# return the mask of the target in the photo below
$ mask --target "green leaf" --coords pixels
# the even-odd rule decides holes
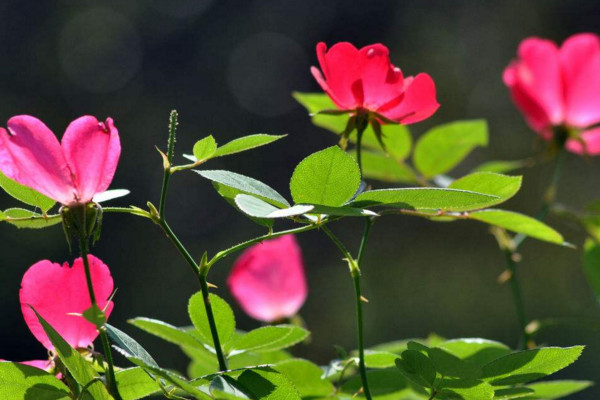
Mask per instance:
[[[352,206],[365,207],[383,205],[390,207],[407,209],[412,210],[432,210],[455,211],[467,211],[486,207],[488,204],[496,202],[499,197],[490,195],[455,189],[433,188],[402,188],[400,189],[387,189],[366,191],[358,195],[351,204]]]
[[[295,205],[291,207],[282,209],[277,208],[266,202],[256,197],[244,194],[240,194],[235,197],[235,204],[242,212],[251,217],[263,219],[284,218],[306,214],[342,216],[356,217],[377,216],[377,214],[369,210],[347,207],[333,207],[317,205]]]
[[[140,367],[134,367],[115,372],[115,376],[119,392],[123,400],[136,400],[144,398],[160,391],[160,387],[156,381],[151,377]]]
[[[532,162],[533,161],[525,159],[527,160],[490,161],[480,165],[473,170],[473,172],[486,172],[505,173],[513,171],[527,166],[531,166]]]
[[[306,203],[337,207],[342,205],[352,198],[357,191],[361,180],[359,168],[354,159],[337,146],[333,146],[312,154],[300,162],[295,169],[290,182],[290,190],[295,203]]]
[[[345,130],[348,119],[348,115],[336,115],[318,114],[318,112],[325,110],[332,110],[338,108],[331,100],[327,94],[321,93],[306,93],[294,92],[292,96],[312,114],[312,122],[317,126],[321,127],[339,135]],[[412,139],[409,130],[406,126],[399,124],[386,124],[381,127],[383,135],[382,139],[386,147],[388,154],[398,160],[404,160],[410,153],[412,143]],[[380,145],[370,124],[363,134],[362,142],[363,146],[373,149],[380,149]],[[350,137],[350,141],[356,142],[356,131]]]
[[[328,130],[337,134],[341,134],[345,129],[348,119],[348,115],[337,115],[315,114],[321,111],[326,110],[337,109],[337,107],[326,93],[308,93],[294,92],[293,97],[303,106],[307,109],[310,114],[314,114],[311,118],[314,125]]]
[[[56,203],[55,201],[36,191],[15,181],[10,179],[0,172],[0,185],[6,192],[8,194],[14,198],[26,204],[40,208],[43,213],[45,213],[53,207]]]
[[[236,339],[230,346],[238,352],[246,351],[259,352],[267,352],[290,347],[302,341],[309,336],[309,332],[303,328],[293,325],[277,325],[258,328],[247,333]]]
[[[488,172],[477,172],[458,179],[451,183],[447,188],[466,190],[495,196],[499,197],[496,202],[488,205],[489,206],[504,202],[514,196],[520,189],[522,180],[522,176],[510,176]]]
[[[0,213],[0,221],[5,221],[19,228],[26,228],[37,229],[44,228],[61,223],[62,219],[61,215],[44,215],[20,208],[10,208]]]
[[[427,400],[429,396],[424,389],[418,388],[413,388],[406,380],[397,368],[382,369],[367,371],[367,378],[370,386],[370,390],[374,400]],[[346,400],[357,399],[365,399],[364,394],[361,392],[362,384],[360,376],[356,375],[343,384],[341,389],[345,397],[339,396],[338,398]]]
[[[179,346],[200,347],[204,346],[193,336],[188,333],[184,330],[159,320],[141,317],[140,317],[127,321],[131,324],[147,332],[164,340]]]
[[[245,194],[238,194],[234,199],[237,208],[247,215],[256,218],[273,218],[269,216],[275,212],[280,210],[280,209],[256,197]],[[286,217],[303,214],[303,209],[295,209],[290,213],[287,207],[288,212],[283,214],[280,213],[281,217]]]
[[[592,239],[588,238],[585,242],[584,247],[584,272],[588,283],[594,292],[599,302],[600,302],[600,245]]]
[[[292,383],[298,391],[300,395],[303,399],[310,398],[319,398],[328,397],[333,394],[335,389],[331,382],[322,378],[323,372],[319,366],[309,361],[302,359],[291,359],[277,363],[273,368],[287,377]]]
[[[147,372],[153,375],[161,378],[180,389],[190,394],[200,400],[209,400],[212,398],[194,386],[184,378],[170,371],[161,368],[155,365],[148,364],[143,360],[133,355],[126,350],[117,346],[114,346],[117,351],[134,364],[142,368]]]
[[[193,152],[194,156],[197,161],[202,161],[210,159],[216,153],[217,149],[217,145],[215,140],[213,136],[210,135],[196,142],[193,147]]]
[[[247,216],[254,222],[261,225],[271,228],[273,225],[273,220],[269,219],[250,217],[247,213],[240,209],[235,201],[235,197],[242,194],[247,194],[240,190],[230,187],[221,184],[213,181],[213,185],[218,194],[225,199],[225,201],[235,208],[243,214]]]
[[[396,366],[404,377],[418,385],[427,388],[432,388],[436,377],[436,371],[430,359],[419,351],[413,350],[406,350],[401,354],[401,358],[395,359]]]
[[[89,384],[100,377],[93,367],[93,366],[80,355],[78,351],[71,347],[60,335],[36,310],[32,308],[36,315],[46,334],[52,343],[61,361],[69,371],[77,383],[83,386],[90,385],[86,388],[94,400],[113,400],[103,383],[99,381]]]
[[[442,388],[435,398],[442,400],[458,399],[467,400],[492,400],[494,397],[494,390],[492,386],[487,383],[476,380],[461,379],[453,380],[444,379]]]
[[[127,352],[128,354],[141,360],[147,365],[158,367],[157,363],[147,351],[136,341],[128,335],[120,330],[109,324],[106,324],[105,327],[109,336],[116,345]]]
[[[416,144],[413,159],[415,167],[422,173],[425,178],[430,178],[437,175],[445,173],[451,170],[457,165],[477,146],[487,146],[488,140],[488,136],[487,123],[483,120],[471,120],[469,121],[458,121],[438,126],[433,128],[420,137]]]
[[[282,374],[273,369],[268,367],[245,370],[237,379],[237,382],[243,386],[247,391],[253,395],[251,399],[260,400],[300,400],[301,398],[298,392],[291,382]]]
[[[440,373],[442,376],[447,377],[460,378],[470,380],[477,380],[481,375],[481,368],[474,364],[464,361],[440,348],[430,348],[428,351],[429,358],[433,364],[436,371]]]
[[[469,213],[469,218],[497,226],[518,233],[524,234],[533,238],[557,244],[565,244],[564,240],[561,234],[542,222],[534,218],[518,213],[510,211],[495,209],[482,210]]]
[[[556,372],[568,366],[578,359],[584,347],[582,346],[575,346],[567,348],[550,347],[521,351],[510,354],[497,359],[483,366],[483,370],[482,379],[496,386],[510,385],[526,383],[539,379]]]
[[[382,148],[371,125],[369,125],[363,134],[362,143],[363,148],[368,148],[385,153],[393,159],[397,161],[404,161],[410,154],[412,143],[412,138],[409,130],[406,125],[398,124],[387,124],[381,125],[382,135],[382,141],[385,147],[385,152]],[[349,139],[351,142],[356,143],[356,131],[353,131]]]
[[[226,301],[216,295],[211,293],[209,299],[212,309],[220,341],[222,345],[226,345],[234,332],[236,324],[233,312],[231,308]],[[214,347],[211,331],[207,316],[202,292],[198,292],[189,298],[188,309],[190,318],[197,330],[200,338],[210,347]]]
[[[383,351],[365,350],[365,363],[368,368],[385,368],[394,367],[396,359],[400,357],[398,356],[400,355],[392,353]]]
[[[289,207],[290,205],[285,198],[276,191],[267,185],[255,179],[239,174],[228,171],[220,170],[203,170],[199,171],[196,171],[199,175],[216,183],[238,190],[243,193],[255,195],[272,204],[281,208]]]
[[[512,387],[502,388],[495,390],[494,400],[501,400],[522,399],[528,397],[529,394],[533,393],[533,390],[528,388],[524,386],[519,386],[517,387]]]
[[[413,171],[403,162],[394,160],[393,158],[385,155],[368,151],[363,151],[361,155],[362,161],[362,170],[364,178],[379,180],[385,182],[411,184],[418,182]],[[351,155],[356,159],[356,153],[352,151]]]
[[[220,147],[214,152],[213,156],[217,157],[229,155],[241,152],[268,144],[287,136],[287,135],[255,134],[235,139]],[[195,148],[194,153],[195,155]]]
[[[226,375],[224,376],[217,376],[211,381],[210,386],[210,392],[212,396],[216,399],[233,400],[249,400],[250,398],[239,385],[236,380]]]
[[[10,400],[8,399],[55,400],[66,400],[71,399],[69,388],[54,376],[38,368],[16,363],[8,362],[0,362],[0,398]]]
[[[93,324],[97,327],[100,327],[105,324],[106,320],[106,314],[95,304],[83,312],[83,317],[89,322]]]
[[[457,339],[446,341],[437,346],[447,352],[467,362],[480,366],[482,366],[500,357],[507,355],[511,352],[510,348],[502,343],[485,339],[475,338],[469,338],[467,339]]]
[[[581,391],[593,385],[593,382],[589,381],[561,380],[556,381],[549,381],[536,383],[525,386],[534,392],[529,396],[523,398],[525,399],[542,399],[549,400],[561,398]]]

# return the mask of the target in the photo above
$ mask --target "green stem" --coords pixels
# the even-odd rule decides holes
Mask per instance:
[[[169,181],[171,174],[171,166],[173,161],[174,155],[174,149],[176,138],[176,131],[178,123],[178,114],[176,110],[172,110],[170,114],[169,123],[169,131],[168,144],[166,156],[167,159],[164,166],[164,172],[159,205],[158,211],[161,218],[164,218],[164,214],[167,192]]]
[[[527,332],[527,322],[528,320],[525,312],[525,308],[522,296],[522,291],[518,274],[517,264],[513,257],[514,257],[515,253],[509,249],[504,250],[507,265],[510,275],[510,282],[514,304],[516,309],[520,330],[520,336],[518,345],[518,349],[524,349],[526,346],[529,339],[529,336]]]
[[[356,127],[357,134],[356,149],[357,163],[362,176],[362,151],[361,153],[362,145],[362,140],[364,132],[368,125],[368,119],[364,116],[357,116]]]
[[[522,349],[526,347],[530,337],[527,331],[527,323],[528,319],[523,299],[522,290],[519,280],[518,269],[518,265],[515,259],[517,252],[520,247],[529,236],[518,234],[513,237],[512,247],[504,249],[505,257],[508,269],[510,273],[510,281],[513,300],[516,308],[520,327],[520,331],[519,348]],[[550,182],[544,194],[541,208],[535,215],[536,219],[543,221],[546,217],[555,200],[559,182],[562,175],[566,150],[562,147],[557,154],[556,161]]]
[[[205,309],[211,332],[213,343],[219,366],[219,370],[223,371],[227,369],[227,365],[220,342],[212,308],[209,298],[209,293],[206,275],[208,268],[199,268],[194,259],[190,254],[182,243],[178,238],[165,220],[161,218],[158,223],[179,252],[187,262],[199,280],[204,300]]]
[[[108,339],[105,328],[101,326],[98,328],[106,360],[108,365],[107,384],[112,395],[117,400],[122,400],[118,390],[114,369],[114,364]],[[93,285],[88,257],[88,247],[87,238],[80,237],[80,244],[81,256],[83,260],[85,275],[92,308],[99,309],[94,292]],[[84,217],[84,233],[85,231],[85,215]]]
[[[361,275],[359,265],[344,245],[327,227],[323,225],[322,229],[337,247],[348,261],[355,291],[356,307],[357,330],[358,338],[359,362],[359,370],[363,387],[363,392],[367,400],[372,400],[367,378],[364,351],[363,319],[362,310],[362,303],[361,284],[360,279]],[[361,243],[361,249],[359,252],[359,258],[362,256],[369,232],[371,223],[369,221],[366,226]]]

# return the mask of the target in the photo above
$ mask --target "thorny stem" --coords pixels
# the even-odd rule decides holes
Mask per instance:
[[[114,369],[114,364],[106,330],[102,325],[98,329],[102,344],[105,357],[108,365],[107,382],[110,391],[115,400],[122,400],[118,390]],[[80,246],[81,256],[83,260],[84,268],[88,290],[91,302],[92,308],[99,309],[94,292],[88,256],[88,247],[87,238],[81,237],[80,240]],[[86,232],[86,227],[85,214],[84,212],[83,223],[83,232]]]
[[[510,281],[513,299],[516,309],[520,327],[519,349],[523,349],[527,346],[530,339],[530,335],[527,330],[528,319],[523,299],[522,290],[519,280],[517,259],[518,259],[517,251],[527,238],[525,234],[516,234],[512,241],[512,246],[504,249],[505,257],[508,270],[510,273]],[[556,161],[550,183],[544,194],[541,208],[536,214],[536,219],[543,221],[546,217],[551,207],[555,200],[559,182],[561,177],[566,153],[565,149],[561,147],[556,157]]]
[[[199,280],[204,301],[205,309],[211,332],[213,343],[219,366],[219,371],[223,371],[227,369],[227,364],[222,349],[211,304],[209,298],[209,294],[207,278],[206,274],[208,271],[205,267],[201,268],[197,265],[193,258],[172,230],[166,221],[161,218],[158,223],[179,252],[188,263]]]
[[[322,229],[342,253],[349,263],[351,275],[353,279],[356,301],[357,335],[358,333],[359,368],[363,389],[366,400],[372,399],[368,383],[364,358],[364,346],[363,323],[362,306],[363,298],[361,294],[361,284],[360,279],[361,275],[358,261],[354,259],[344,245],[327,227],[323,225]],[[366,243],[370,230],[371,221],[368,219],[363,236],[360,247],[358,260],[360,259],[364,251],[364,247]]]

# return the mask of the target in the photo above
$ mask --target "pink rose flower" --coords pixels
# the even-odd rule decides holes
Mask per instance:
[[[302,306],[307,296],[307,286],[302,259],[301,252],[294,236],[289,235],[257,244],[249,248],[237,259],[226,283],[234,297],[247,314],[260,321],[271,322],[294,316]]]
[[[60,143],[52,132],[43,122],[32,116],[22,115],[11,118],[8,122],[8,130],[0,128],[0,169],[6,176],[51,198],[64,205],[84,204],[90,202],[95,194],[105,191],[109,186],[114,175],[121,151],[119,136],[111,118],[104,123],[91,116],[84,116],[77,119],[68,126]]]
[[[579,154],[600,155],[600,111],[600,40],[597,34],[585,33],[571,36],[559,47],[552,41],[534,37],[526,39],[520,44],[518,51],[518,59],[512,62],[504,71],[503,80],[510,90],[514,101],[531,128],[547,140],[553,139],[553,128],[560,127],[565,128],[569,135],[566,141],[566,147],[569,151]]]
[[[381,44],[374,44],[358,49],[348,42],[337,43],[328,50],[326,44],[322,42],[315,47],[322,72],[315,67],[310,68],[313,76],[335,104],[342,110],[371,111],[403,124],[415,123],[430,117],[439,107],[436,98],[435,84],[428,74],[420,73],[415,76],[404,77],[401,71],[390,62],[388,48]]]
[[[20,300],[22,312],[26,323],[32,333],[40,343],[50,351],[54,348],[30,306],[34,308],[73,348],[88,348],[98,336],[97,328],[80,315],[91,306],[82,258],[77,258],[71,267],[66,263],[62,265],[45,260],[37,262],[28,269],[23,278],[20,291]],[[113,279],[107,266],[100,260],[92,255],[88,255],[93,286],[98,305],[102,309],[106,309],[106,318],[110,315],[114,304],[107,302],[113,291]]]

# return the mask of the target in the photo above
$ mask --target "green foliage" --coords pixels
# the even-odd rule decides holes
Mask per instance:
[[[404,377],[417,385],[427,388],[433,388],[436,377],[436,371],[434,366],[430,359],[427,356],[420,352],[415,350],[407,350],[402,353],[401,358],[396,359],[396,366]]]
[[[233,312],[231,308],[226,301],[216,295],[211,293],[209,299],[212,309],[218,333],[222,346],[225,346],[234,332],[236,324]],[[200,339],[208,346],[214,347],[211,331],[207,316],[202,292],[198,292],[189,298],[188,307],[188,311],[190,319],[196,328]]]
[[[353,197],[359,187],[361,179],[359,168],[354,159],[343,151],[337,146],[333,146],[312,154],[304,159],[296,166],[290,182],[290,189],[294,203],[301,203],[316,204],[336,207],[344,204]]]
[[[312,399],[317,398],[330,397],[334,391],[334,387],[331,382],[322,377],[323,372],[319,366],[307,360],[301,359],[289,359],[276,364],[273,368],[287,377],[292,383],[298,391],[300,395],[303,399]]]
[[[231,198],[240,193],[254,195],[280,208],[290,207],[290,205],[285,198],[276,191],[267,185],[259,181],[249,177],[229,171],[219,170],[204,170],[195,172],[214,183],[228,187],[236,190],[235,195]],[[218,186],[217,189],[220,193]]]
[[[66,400],[71,399],[68,387],[54,376],[40,369],[33,367],[16,363],[6,362],[0,362],[0,398],[5,399],[21,399],[44,400]]]
[[[395,159],[383,153],[368,151],[363,150],[361,154],[362,168],[363,176],[366,178],[379,180],[385,182],[411,184],[417,183],[417,179],[412,169],[403,162]],[[356,153],[352,151],[351,155],[356,159]]]
[[[217,144],[213,136],[210,135],[196,142],[193,147],[193,154],[196,160],[200,162],[207,160],[214,156],[217,150]]]
[[[179,346],[199,347],[203,347],[200,341],[183,329],[174,326],[165,322],[159,320],[141,317],[140,317],[127,321],[131,324],[147,332],[164,340]]]
[[[237,352],[268,352],[285,348],[290,347],[302,341],[308,337],[309,332],[303,328],[293,325],[276,325],[274,326],[267,326],[255,329],[239,337],[231,344],[231,348]]]
[[[388,368],[386,369],[372,370],[367,372],[367,377],[374,400],[427,400],[429,397],[424,389],[414,386],[406,380],[397,368]],[[338,397],[339,399],[348,400],[365,398],[361,391],[362,383],[359,376],[355,376],[343,384],[341,389],[342,393]]]
[[[88,361],[85,360],[82,355],[69,345],[51,325],[49,324],[34,310],[39,321],[46,334],[55,348],[55,351],[62,362],[76,381],[85,388],[87,384],[87,390],[92,399],[97,400],[111,400],[112,398],[103,383],[99,379],[99,375]]]
[[[495,209],[486,210],[476,211],[469,214],[469,218],[500,227],[508,230],[526,235],[540,240],[558,244],[565,244],[562,235],[550,227],[536,219],[522,214],[510,211]]]
[[[351,204],[358,207],[383,206],[411,210],[419,210],[466,211],[480,209],[497,202],[498,196],[479,193],[455,189],[433,188],[403,188],[399,189],[387,189],[366,191],[358,195]]]
[[[496,203],[491,203],[487,206],[490,206],[504,202],[513,197],[519,190],[521,186],[522,177],[518,176],[510,176],[488,172],[476,172],[456,180],[449,185],[448,188],[465,190],[480,193],[497,196]]]
[[[44,215],[20,208],[10,208],[0,212],[0,221],[5,221],[19,228],[39,229],[49,227],[61,223],[62,219],[60,215]]]
[[[477,146],[486,146],[488,142],[488,136],[487,123],[483,120],[473,120],[469,121],[458,121],[438,126],[433,128],[421,136],[416,144],[413,157],[415,168],[426,178],[430,178],[450,171],[457,165]]]
[[[599,302],[600,302],[600,245],[594,240],[589,238],[585,241],[584,248],[584,272],[588,283],[594,292]]]
[[[251,398],[258,400],[301,400],[299,392],[294,386],[284,375],[269,367],[249,369],[244,372],[235,380],[252,395]]]
[[[214,154],[214,157],[217,157],[229,155],[241,152],[262,146],[269,144],[286,136],[286,135],[255,134],[235,139],[218,148]]]
[[[149,353],[138,343],[128,335],[120,330],[114,327],[109,324],[106,324],[105,327],[109,336],[118,347],[125,351],[129,354],[143,361],[145,365],[148,365],[157,367],[158,365]]]
[[[250,396],[246,393],[245,393],[243,388],[238,384],[236,380],[226,375],[222,376],[217,376],[211,381],[209,389],[212,396],[217,399],[230,400],[249,400]]]
[[[517,352],[499,358],[483,366],[482,371],[482,379],[495,386],[511,385],[527,383],[541,378],[556,372],[568,366],[578,359],[583,350],[583,346],[576,346],[568,348],[548,347]]]
[[[511,160],[503,161],[497,160],[499,161],[490,161],[482,164],[475,168],[472,172],[486,172],[503,173],[507,173],[530,165],[533,162],[530,160]]]
[[[140,367],[134,367],[121,370],[116,372],[115,376],[119,392],[123,400],[136,400],[141,399],[161,391],[160,387],[156,381],[146,372]]]
[[[300,104],[306,108],[311,115],[312,122],[316,125],[337,134],[341,134],[345,130],[348,117],[346,116],[342,116],[322,114],[318,114],[319,111],[337,109],[337,107],[326,93],[308,93],[294,92],[293,96]]]
[[[376,151],[389,156],[396,161],[404,161],[410,154],[412,143],[412,138],[409,130],[407,126],[400,124],[386,124],[381,126],[382,135],[381,140],[384,146],[383,150],[371,125],[370,124],[363,134],[362,142],[362,146]],[[350,135],[349,140],[354,143],[356,142],[356,130]]]
[[[533,392],[524,397],[525,400],[534,399],[542,399],[549,400],[561,398],[581,391],[593,385],[593,383],[589,381],[560,380],[562,381],[551,381],[535,383],[525,386]]]
[[[10,179],[0,172],[0,187],[5,190],[5,192],[14,198],[26,204],[39,208],[44,213],[51,209],[56,203],[55,201],[28,187],[20,184],[15,181]]]
[[[439,348],[467,362],[480,366],[482,366],[497,358],[507,355],[511,352],[510,348],[502,343],[485,339],[476,338],[472,339],[457,339],[445,341],[438,345]]]

